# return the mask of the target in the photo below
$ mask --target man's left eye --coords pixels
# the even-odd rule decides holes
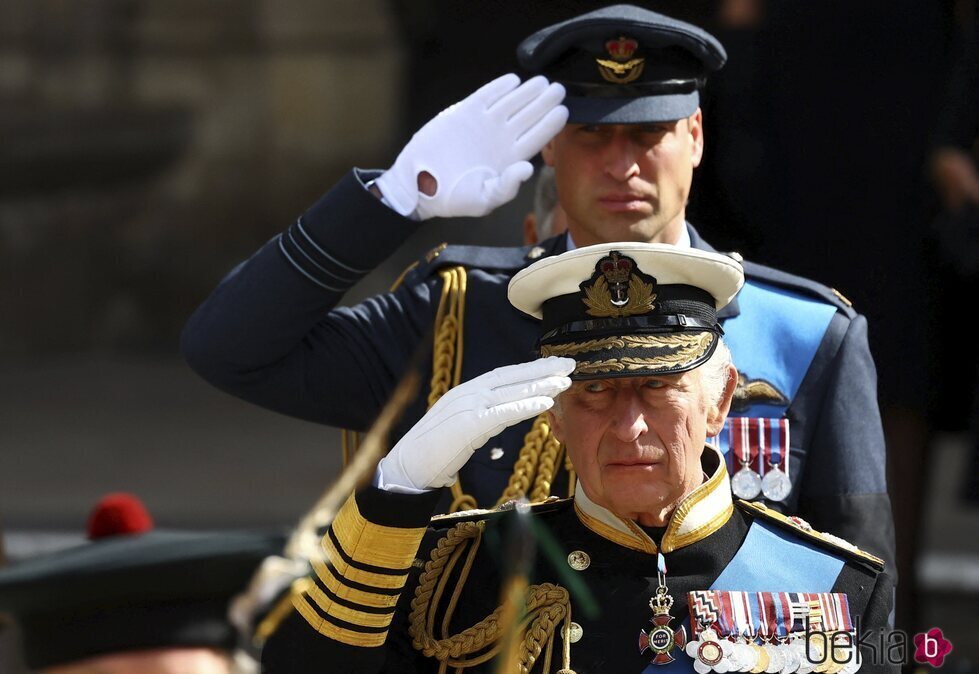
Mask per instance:
[[[585,386],[585,391],[592,393],[597,393],[605,391],[607,387],[604,383],[600,382],[592,382]]]
[[[661,388],[665,386],[665,382],[661,380],[649,380],[644,383],[644,388],[657,389]]]

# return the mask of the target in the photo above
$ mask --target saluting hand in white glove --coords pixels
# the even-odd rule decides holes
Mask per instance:
[[[400,214],[408,216],[414,213],[422,220],[435,216],[482,216],[514,198],[521,184],[533,174],[533,168],[529,161],[566,123],[568,111],[561,103],[566,92],[563,87],[538,75],[521,84],[518,75],[508,74],[490,82],[462,101],[444,110],[417,132],[404,148],[391,168],[380,176],[375,183],[387,203]],[[436,183],[435,193],[429,196],[419,191],[418,180],[423,171],[431,175]]]
[[[568,376],[576,365],[571,358],[547,357],[532,362],[501,367],[461,384],[447,392],[408,432],[379,463],[375,484],[382,489],[412,493],[450,485],[455,481],[457,473],[477,449],[508,426],[536,416],[552,407],[554,397],[569,387],[572,382]]]

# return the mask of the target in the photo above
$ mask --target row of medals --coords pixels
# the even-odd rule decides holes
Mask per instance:
[[[855,647],[836,646],[832,655],[824,653],[823,640],[810,640],[808,646],[804,636],[800,634],[791,635],[781,643],[760,645],[749,642],[738,643],[719,637],[713,629],[707,628],[699,633],[698,638],[687,643],[685,651],[694,661],[694,670],[700,674],[706,674],[711,671],[723,674],[730,672],[751,672],[755,674],[809,674],[816,672],[823,674],[854,674],[860,667]]]
[[[741,468],[732,476],[731,483],[732,491],[738,498],[749,500],[757,498],[760,494],[770,501],[782,501],[788,497],[791,490],[791,483],[786,473],[779,468],[777,464],[769,464],[770,468],[763,477],[754,470],[742,462]]]

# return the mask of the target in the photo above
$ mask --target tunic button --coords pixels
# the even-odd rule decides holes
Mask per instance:
[[[567,559],[570,567],[578,571],[585,571],[590,565],[590,557],[585,551],[576,550],[569,554]]]
[[[536,246],[530,250],[526,256],[530,259],[538,259],[544,254],[545,250],[542,246]]]
[[[491,460],[498,460],[503,457],[504,453],[502,448],[497,447],[490,450],[490,456]]]
[[[570,643],[576,643],[582,639],[583,633],[583,628],[579,624],[575,622],[571,622],[569,629],[569,634],[568,638]]]

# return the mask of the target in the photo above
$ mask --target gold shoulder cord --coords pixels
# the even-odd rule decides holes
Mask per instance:
[[[500,606],[484,619],[454,635],[448,635],[448,628],[477,552],[484,528],[484,522],[461,522],[439,540],[423,570],[411,604],[409,631],[414,647],[428,657],[433,657],[440,662],[439,674],[445,674],[451,666],[457,674],[468,668],[482,664],[499,654],[507,635],[506,621],[500,619],[506,608]],[[516,630],[518,672],[525,674],[531,670],[543,651],[542,672],[550,673],[555,631],[562,622],[562,667],[557,674],[574,674],[570,667],[570,643],[571,607],[567,590],[550,582],[527,586],[525,612]],[[435,635],[436,608],[440,605],[453,570],[465,554],[465,559],[439,627],[440,638]]]
[[[432,375],[428,400],[429,408],[451,388],[460,383],[464,350],[464,322],[467,275],[464,266],[454,266],[438,271],[442,281],[442,293],[435,320]],[[563,453],[563,448],[551,432],[546,413],[536,418],[525,438],[508,485],[495,505],[527,496],[531,502],[541,501],[549,497]],[[458,479],[451,487],[453,500],[448,512],[478,508],[475,498],[464,492]],[[345,467],[356,450],[360,435],[354,431],[342,430],[343,463]],[[574,494],[574,474],[569,472],[568,497]],[[391,290],[401,282],[400,277]]]
[[[455,635],[448,635],[449,625],[476,556],[484,526],[484,522],[461,522],[438,542],[423,570],[411,604],[409,631],[415,648],[440,662],[439,674],[446,674],[450,667],[457,673],[485,662],[499,654],[507,637],[507,626],[501,622],[505,607],[499,607],[483,620]],[[562,622],[562,667],[557,674],[575,674],[570,668],[570,641],[571,607],[567,590],[554,584],[544,583],[527,587],[525,613],[518,625],[516,657],[520,674],[525,674],[531,670],[543,651],[542,672],[550,673],[555,631]],[[432,375],[428,400],[429,408],[451,388],[460,383],[464,345],[464,322],[467,275],[464,266],[441,269],[442,293],[435,320]],[[574,493],[574,474],[560,444],[552,434],[545,414],[537,418],[526,436],[508,485],[496,505],[529,494],[532,502],[549,497],[555,475],[563,457],[569,472],[569,496]],[[458,479],[451,487],[453,498],[449,513],[478,507],[475,498],[465,493]],[[439,638],[435,634],[436,610],[445,594],[452,571],[466,555],[439,627]],[[345,465],[357,448],[359,434],[344,430],[343,435],[343,456]]]
[[[457,266],[444,269],[439,272],[443,282],[442,293],[435,321],[432,374],[427,404],[429,409],[451,388],[459,384],[462,368],[465,302],[467,276],[464,266]],[[451,486],[453,499],[448,512],[477,508],[477,502],[471,495],[464,493],[458,478]]]

